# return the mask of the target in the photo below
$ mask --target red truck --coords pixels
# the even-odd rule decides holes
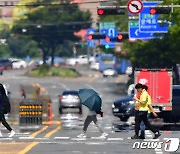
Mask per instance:
[[[148,92],[152,98],[152,105],[156,113],[157,112],[168,112],[172,111],[172,86],[173,82],[172,75],[172,69],[135,69],[135,84],[138,83],[144,84],[148,86]]]

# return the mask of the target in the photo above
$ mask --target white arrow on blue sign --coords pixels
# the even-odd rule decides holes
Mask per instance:
[[[144,33],[139,31],[139,25],[138,21],[129,21],[129,38],[132,39],[144,39],[142,40],[148,39],[152,39],[157,37],[153,35],[155,34],[153,33]]]
[[[107,37],[112,38],[116,37],[118,34],[118,32],[116,28],[103,28],[101,29],[100,30],[101,35],[102,34],[106,34]],[[103,39],[101,39],[100,42],[101,45],[109,45],[110,48],[114,48],[116,43],[114,42],[109,41],[111,42],[107,42]]]

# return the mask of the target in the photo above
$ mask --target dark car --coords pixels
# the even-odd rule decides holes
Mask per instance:
[[[112,105],[112,111],[113,115],[119,117],[121,121],[127,121],[129,117],[134,116],[134,111],[135,107],[134,109],[135,105],[134,107],[133,95],[129,96],[113,101],[115,102]]]
[[[165,122],[179,122],[180,120],[180,85],[173,85],[172,88],[172,111],[170,112],[164,112],[159,115],[160,117],[164,119]]]
[[[82,105],[80,99],[78,95],[78,91],[74,90],[67,90],[63,92],[59,97],[59,112],[60,114],[63,113],[63,110],[69,108],[78,108],[79,110],[80,115],[82,112]]]
[[[12,69],[12,61],[11,61],[8,59],[0,59],[0,66],[1,66],[5,69],[3,70],[7,70]]]

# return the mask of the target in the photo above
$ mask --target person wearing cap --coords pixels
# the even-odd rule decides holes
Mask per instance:
[[[150,124],[147,117],[149,107],[148,100],[148,94],[146,90],[144,89],[142,84],[139,83],[135,85],[135,90],[136,88],[138,93],[139,91],[140,95],[140,98],[138,99],[135,95],[133,99],[138,103],[139,109],[137,116],[136,114],[135,123],[135,135],[130,139],[140,139],[139,136],[140,125],[142,121],[144,122],[145,126],[151,130],[154,134],[154,138],[152,139],[155,139],[159,137],[161,135],[159,131]]]

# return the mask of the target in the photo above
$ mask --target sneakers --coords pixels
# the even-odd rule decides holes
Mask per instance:
[[[11,130],[9,137],[13,137],[15,135],[15,131],[13,130]]]
[[[86,138],[86,135],[83,133],[77,136],[79,138]]]
[[[152,139],[156,139],[161,135],[159,131],[154,134],[154,138]]]
[[[144,135],[140,135],[139,138],[141,139],[145,139],[145,136]]]
[[[102,138],[106,138],[107,135],[108,137],[108,134],[106,133],[101,133],[103,134],[99,137]]]
[[[140,139],[138,135],[135,135],[130,138],[132,139]]]

